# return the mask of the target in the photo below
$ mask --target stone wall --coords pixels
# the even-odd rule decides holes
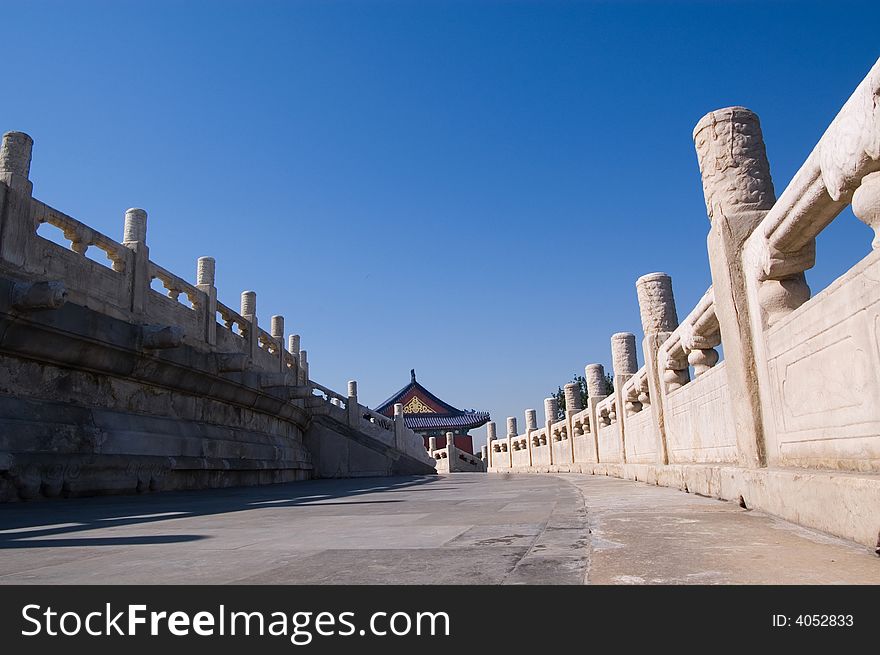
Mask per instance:
[[[660,272],[643,276],[635,282],[643,331],[641,368],[635,369],[625,333],[615,334],[610,341],[616,391],[606,398],[594,382],[589,408],[567,416],[569,434],[576,434],[573,452],[553,449],[549,459],[534,456],[508,457],[511,442],[534,444],[528,433],[488,442],[489,471],[573,471],[624,477],[731,500],[874,547],[880,547],[880,235],[873,240],[874,250],[823,291],[812,296],[804,274],[816,261],[815,237],[849,205],[858,219],[880,232],[880,65],[878,61],[841,110],[784,192],[776,198],[758,117],[743,106],[712,111],[699,121],[693,133],[710,224],[707,241],[712,281],[708,291],[680,323],[674,302],[670,277]],[[587,380],[597,379],[596,364],[587,367]]]
[[[27,134],[7,132],[0,148],[0,501],[50,497],[283,482],[314,477],[434,473],[434,463],[419,436],[405,427],[401,417],[390,420],[357,403],[357,384],[351,381],[345,396],[310,379],[307,351],[300,349],[300,335],[285,335],[283,316],[272,316],[269,332],[258,326],[255,291],[244,291],[238,311],[217,302],[214,259],[204,256],[197,261],[195,285],[151,261],[147,241],[147,213],[140,208],[125,211],[121,243],[34,198],[28,172],[33,142]],[[41,236],[51,228],[69,248]],[[96,251],[105,264],[87,257]]]

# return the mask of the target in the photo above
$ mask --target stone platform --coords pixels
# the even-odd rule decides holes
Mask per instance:
[[[492,475],[461,473],[452,475],[312,481],[261,487],[160,493],[143,496],[91,498],[0,506],[0,583],[125,584],[152,583],[482,584],[803,583],[880,583],[880,559],[868,549],[730,503],[630,481],[577,474]]]

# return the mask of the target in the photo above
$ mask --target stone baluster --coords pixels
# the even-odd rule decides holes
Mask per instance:
[[[816,242],[811,239],[796,252],[783,254],[769,249],[766,269],[758,281],[748,280],[742,255],[745,242],[774,205],[776,198],[758,116],[744,107],[730,107],[709,113],[698,122],[694,130],[694,139],[701,175],[710,228],[707,241],[716,315],[724,341],[727,378],[732,400],[733,431],[737,436],[739,464],[750,467],[764,466],[766,462],[763,422],[756,359],[755,340],[763,338],[759,331],[810,297],[803,271],[812,266]],[[749,301],[749,287],[757,283],[758,308],[753,308]]]
[[[150,290],[151,277],[149,267],[149,249],[146,244],[147,222],[147,211],[137,208],[131,208],[125,211],[123,235],[123,245],[133,251],[132,265],[128,273],[131,303],[131,311],[136,314],[144,314],[147,296]]]
[[[719,353],[711,345],[703,348],[697,348],[689,351],[687,360],[690,365],[693,366],[695,378],[697,378],[717,364],[719,357]]]
[[[204,307],[197,308],[203,313],[204,337],[206,343],[211,346],[216,346],[217,322],[217,293],[215,279],[215,259],[211,257],[200,257],[197,262],[196,287],[205,294],[205,300]]]
[[[638,399],[639,397],[639,389],[637,385],[626,387],[625,392],[625,408],[626,416],[629,416],[639,412],[642,410],[642,406]]]
[[[872,244],[873,249],[880,249],[880,171],[868,174],[861,180],[861,184],[854,193],[852,200],[852,210],[855,216],[871,228],[875,234]]]
[[[27,243],[36,233],[32,203],[32,184],[29,178],[33,141],[29,135],[21,132],[8,132],[3,135],[0,147],[0,202],[0,258],[15,266],[24,267],[27,250]]]
[[[657,450],[659,463],[664,464],[668,462],[666,442],[664,406],[660,402],[650,403],[651,398],[662,398],[667,372],[665,357],[662,363],[658,357],[661,345],[670,337],[679,324],[674,297],[671,277],[665,273],[655,272],[640,277],[636,283],[637,294],[644,337],[642,345],[646,371],[644,383],[639,389],[638,401],[644,407],[650,404],[654,423],[657,427],[658,441]],[[675,370],[674,381],[679,384],[686,383],[687,367],[682,370]]]

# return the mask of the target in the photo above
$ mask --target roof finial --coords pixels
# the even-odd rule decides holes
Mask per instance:
[[[415,369],[411,369],[411,380],[414,384],[416,381],[416,376]]]

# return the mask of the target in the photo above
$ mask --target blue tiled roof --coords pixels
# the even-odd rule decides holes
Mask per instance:
[[[489,414],[485,412],[462,412],[461,414],[452,416],[448,415],[426,414],[404,414],[404,422],[407,428],[415,430],[437,429],[450,428],[473,429],[481,426],[488,422],[490,418]]]

